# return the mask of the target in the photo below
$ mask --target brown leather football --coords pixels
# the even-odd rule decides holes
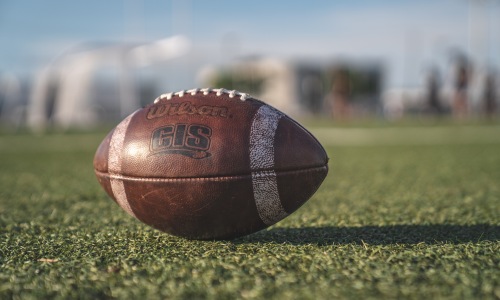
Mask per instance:
[[[229,239],[256,232],[278,222],[296,210],[314,194],[328,173],[328,160],[326,152],[313,135],[289,117],[272,107],[243,93],[221,89],[194,89],[161,95],[151,104],[134,112],[117,125],[106,137],[97,149],[94,160],[94,169],[100,183],[111,198],[128,213],[148,225],[171,234],[192,239]]]

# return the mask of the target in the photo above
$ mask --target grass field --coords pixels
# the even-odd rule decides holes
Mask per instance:
[[[41,136],[2,134],[0,138],[0,299],[41,299],[45,298],[120,299],[231,299],[235,298],[280,299],[328,299],[341,298],[364,299],[500,299],[500,125],[463,126],[394,126],[354,128],[348,126],[311,128],[326,147],[330,157],[330,174],[314,197],[294,214],[267,230],[238,240],[210,242],[190,241],[160,233],[131,218],[109,199],[94,178],[92,167],[93,154],[104,133],[74,134],[52,134]]]

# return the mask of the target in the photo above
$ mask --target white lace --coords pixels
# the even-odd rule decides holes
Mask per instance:
[[[220,96],[224,94],[228,94],[229,98],[233,98],[238,96],[241,101],[244,101],[252,97],[246,93],[242,93],[235,90],[228,90],[221,88],[220,89],[202,88],[203,89],[195,88],[197,89],[184,90],[174,93],[166,93],[161,95],[153,101],[157,103],[161,100],[171,100],[174,96],[182,97],[187,94],[189,94],[193,96],[200,92],[204,95],[208,95],[210,93],[216,93],[216,96]]]

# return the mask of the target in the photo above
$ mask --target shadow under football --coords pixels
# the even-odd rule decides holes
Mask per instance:
[[[428,225],[399,225],[377,226],[343,227],[326,226],[322,227],[282,228],[275,228],[257,233],[234,241],[236,243],[283,243],[295,245],[301,245],[310,244],[319,245],[346,244],[361,244],[382,245],[405,244],[410,245],[422,243],[431,244],[437,244],[446,243],[459,244],[472,242],[489,241],[495,242],[500,240],[500,226],[487,224],[466,225],[430,224]]]

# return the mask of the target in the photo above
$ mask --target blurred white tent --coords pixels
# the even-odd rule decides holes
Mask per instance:
[[[89,127],[101,121],[98,113],[100,104],[93,101],[95,91],[93,82],[98,71],[104,66],[114,68],[117,72],[116,84],[118,88],[118,96],[114,104],[120,117],[124,117],[140,106],[140,101],[138,88],[133,75],[136,69],[175,59],[186,55],[190,49],[190,42],[185,36],[174,36],[151,43],[136,45],[115,45],[95,47],[62,56],[53,63],[38,73],[33,86],[27,111],[27,120],[28,126],[35,130],[41,130],[50,125],[66,128],[71,127]]]

